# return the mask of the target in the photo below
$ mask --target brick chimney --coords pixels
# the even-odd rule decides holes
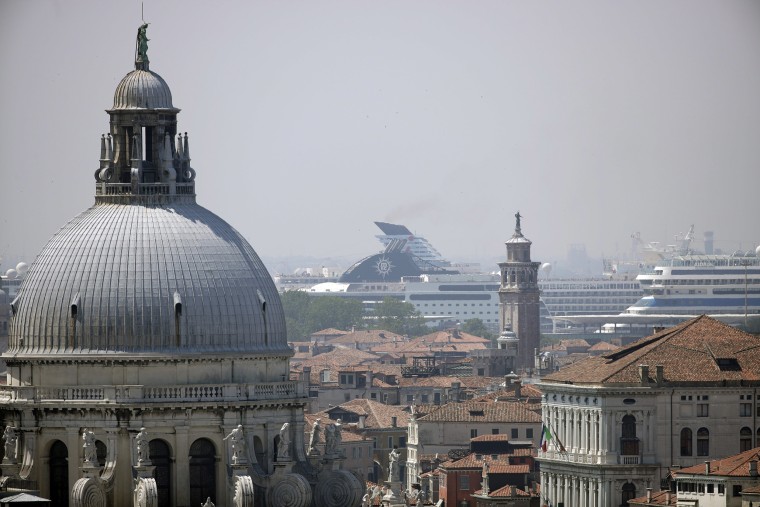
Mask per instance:
[[[521,396],[521,381],[517,379],[514,383],[514,394],[515,398],[519,399]]]
[[[657,365],[655,366],[656,370],[656,382],[658,386],[663,384],[664,380],[664,369],[663,365]]]
[[[648,383],[649,371],[649,366],[647,365],[641,364],[637,367],[639,368],[639,373],[641,385],[647,385]]]
[[[757,465],[758,461],[755,459],[749,461],[749,473],[751,477],[756,477],[758,476],[758,472]]]

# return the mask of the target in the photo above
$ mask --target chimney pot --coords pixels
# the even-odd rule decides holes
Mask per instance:
[[[649,373],[649,367],[648,365],[640,364],[639,369],[640,381],[642,385],[646,385],[648,383]]]

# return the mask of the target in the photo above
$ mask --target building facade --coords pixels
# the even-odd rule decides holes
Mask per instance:
[[[547,440],[546,450],[540,451],[542,496],[553,505],[590,507],[595,506],[628,505],[629,500],[643,496],[648,488],[658,489],[667,479],[671,466],[688,467],[754,447],[757,443],[760,402],[758,374],[760,370],[760,338],[743,332],[708,317],[702,316],[633,343],[614,352],[580,361],[544,378],[539,386],[543,392],[542,411]]]

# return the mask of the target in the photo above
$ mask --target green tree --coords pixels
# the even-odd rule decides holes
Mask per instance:
[[[398,334],[412,336],[421,336],[429,331],[424,324],[424,320],[420,313],[416,310],[412,304],[398,300],[394,298],[386,297],[383,301],[375,306],[374,314],[376,318],[373,327],[386,330]]]
[[[488,339],[493,341],[496,335],[489,330],[481,319],[477,318],[465,320],[460,329],[462,332]]]
[[[319,296],[312,299],[306,314],[306,326],[310,333],[328,328],[333,328],[345,330],[351,330],[352,327],[362,327],[363,308],[362,304],[359,300],[350,299],[334,296]]]
[[[281,294],[281,299],[284,311],[287,334],[288,341],[303,341],[308,339],[309,333],[306,323],[306,318],[311,300],[310,296],[306,292],[293,290],[294,291],[287,291]]]

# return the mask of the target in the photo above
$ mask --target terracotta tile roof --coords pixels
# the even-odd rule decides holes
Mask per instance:
[[[742,489],[742,494],[760,494],[760,485],[756,485],[758,486],[747,487]]]
[[[590,346],[588,342],[584,339],[566,339],[560,341],[560,344],[566,348],[573,347],[582,347],[589,348]]]
[[[541,416],[535,412],[530,410],[523,404],[515,402],[471,402],[451,403],[444,405],[439,409],[417,419],[427,422],[458,422],[463,423],[508,422],[541,423]]]
[[[635,342],[614,352],[595,357],[590,357],[562,368],[557,372],[544,377],[543,383],[562,382],[581,384],[615,383],[626,384],[640,384],[638,365],[643,364],[649,365],[650,382],[654,382],[655,365],[664,366],[664,382],[721,382],[760,381],[760,337],[749,334],[706,316],[701,316]]]
[[[629,504],[655,506],[664,505],[669,505],[673,506],[677,505],[677,497],[676,493],[663,490],[662,491],[654,492],[652,494],[651,502],[647,503],[647,497],[644,496],[629,500]]]
[[[484,434],[486,435],[481,435],[470,439],[471,442],[487,442],[502,441],[506,442],[510,440],[509,435],[505,434]]]
[[[352,349],[334,349],[334,350],[304,359],[300,365],[302,369],[305,366],[311,366],[313,370],[319,367],[344,368],[350,366],[354,366],[366,363],[370,363],[378,359],[377,355],[368,352]]]
[[[333,328],[327,328],[322,330],[314,332],[309,336],[326,336],[339,335],[343,335],[348,333],[348,331],[345,331]]]
[[[721,459],[710,461],[710,476],[718,476],[750,477],[750,461],[760,461],[760,446],[741,453]],[[684,468],[674,472],[674,474],[677,479],[685,475],[706,475],[706,464],[702,464]]]
[[[490,497],[509,497],[520,496],[524,497],[531,496],[531,494],[512,485],[507,485],[494,491],[492,491],[487,495]],[[483,491],[482,489],[475,492],[475,494],[483,496]]]
[[[620,347],[611,343],[603,341],[600,341],[589,348],[589,352],[608,351],[614,351],[619,349]]]
[[[357,398],[332,408],[323,411],[316,414],[324,418],[329,418],[328,414],[334,411],[338,408],[359,415],[365,415],[365,428],[392,428],[392,417],[396,417],[396,427],[407,428],[409,420],[409,412],[406,411],[404,406],[392,405],[387,405],[373,400]]]
[[[514,465],[509,463],[510,454],[498,454],[495,460],[492,455],[481,455],[473,453],[458,460],[452,460],[441,464],[440,468],[447,470],[482,469],[484,461],[488,463],[489,473],[500,474],[525,474],[530,473],[530,466],[526,464],[520,464]]]
[[[472,401],[519,401],[515,396],[514,386],[509,386],[511,387],[501,389],[473,399]],[[539,388],[532,384],[525,384],[521,386],[520,401],[527,403],[536,403],[540,404],[542,393]]]
[[[424,353],[429,353],[431,349],[437,351],[452,351],[467,352],[471,350],[478,350],[487,348],[490,340],[454,330],[447,330],[445,331],[439,331],[415,338],[403,343],[388,344],[372,348],[373,352],[403,352],[409,354],[421,355]]]
[[[407,341],[405,337],[385,330],[362,330],[347,333],[335,338],[328,340],[328,343],[333,344],[350,344],[359,343],[364,344],[379,343],[377,344],[398,342],[403,343]]]

